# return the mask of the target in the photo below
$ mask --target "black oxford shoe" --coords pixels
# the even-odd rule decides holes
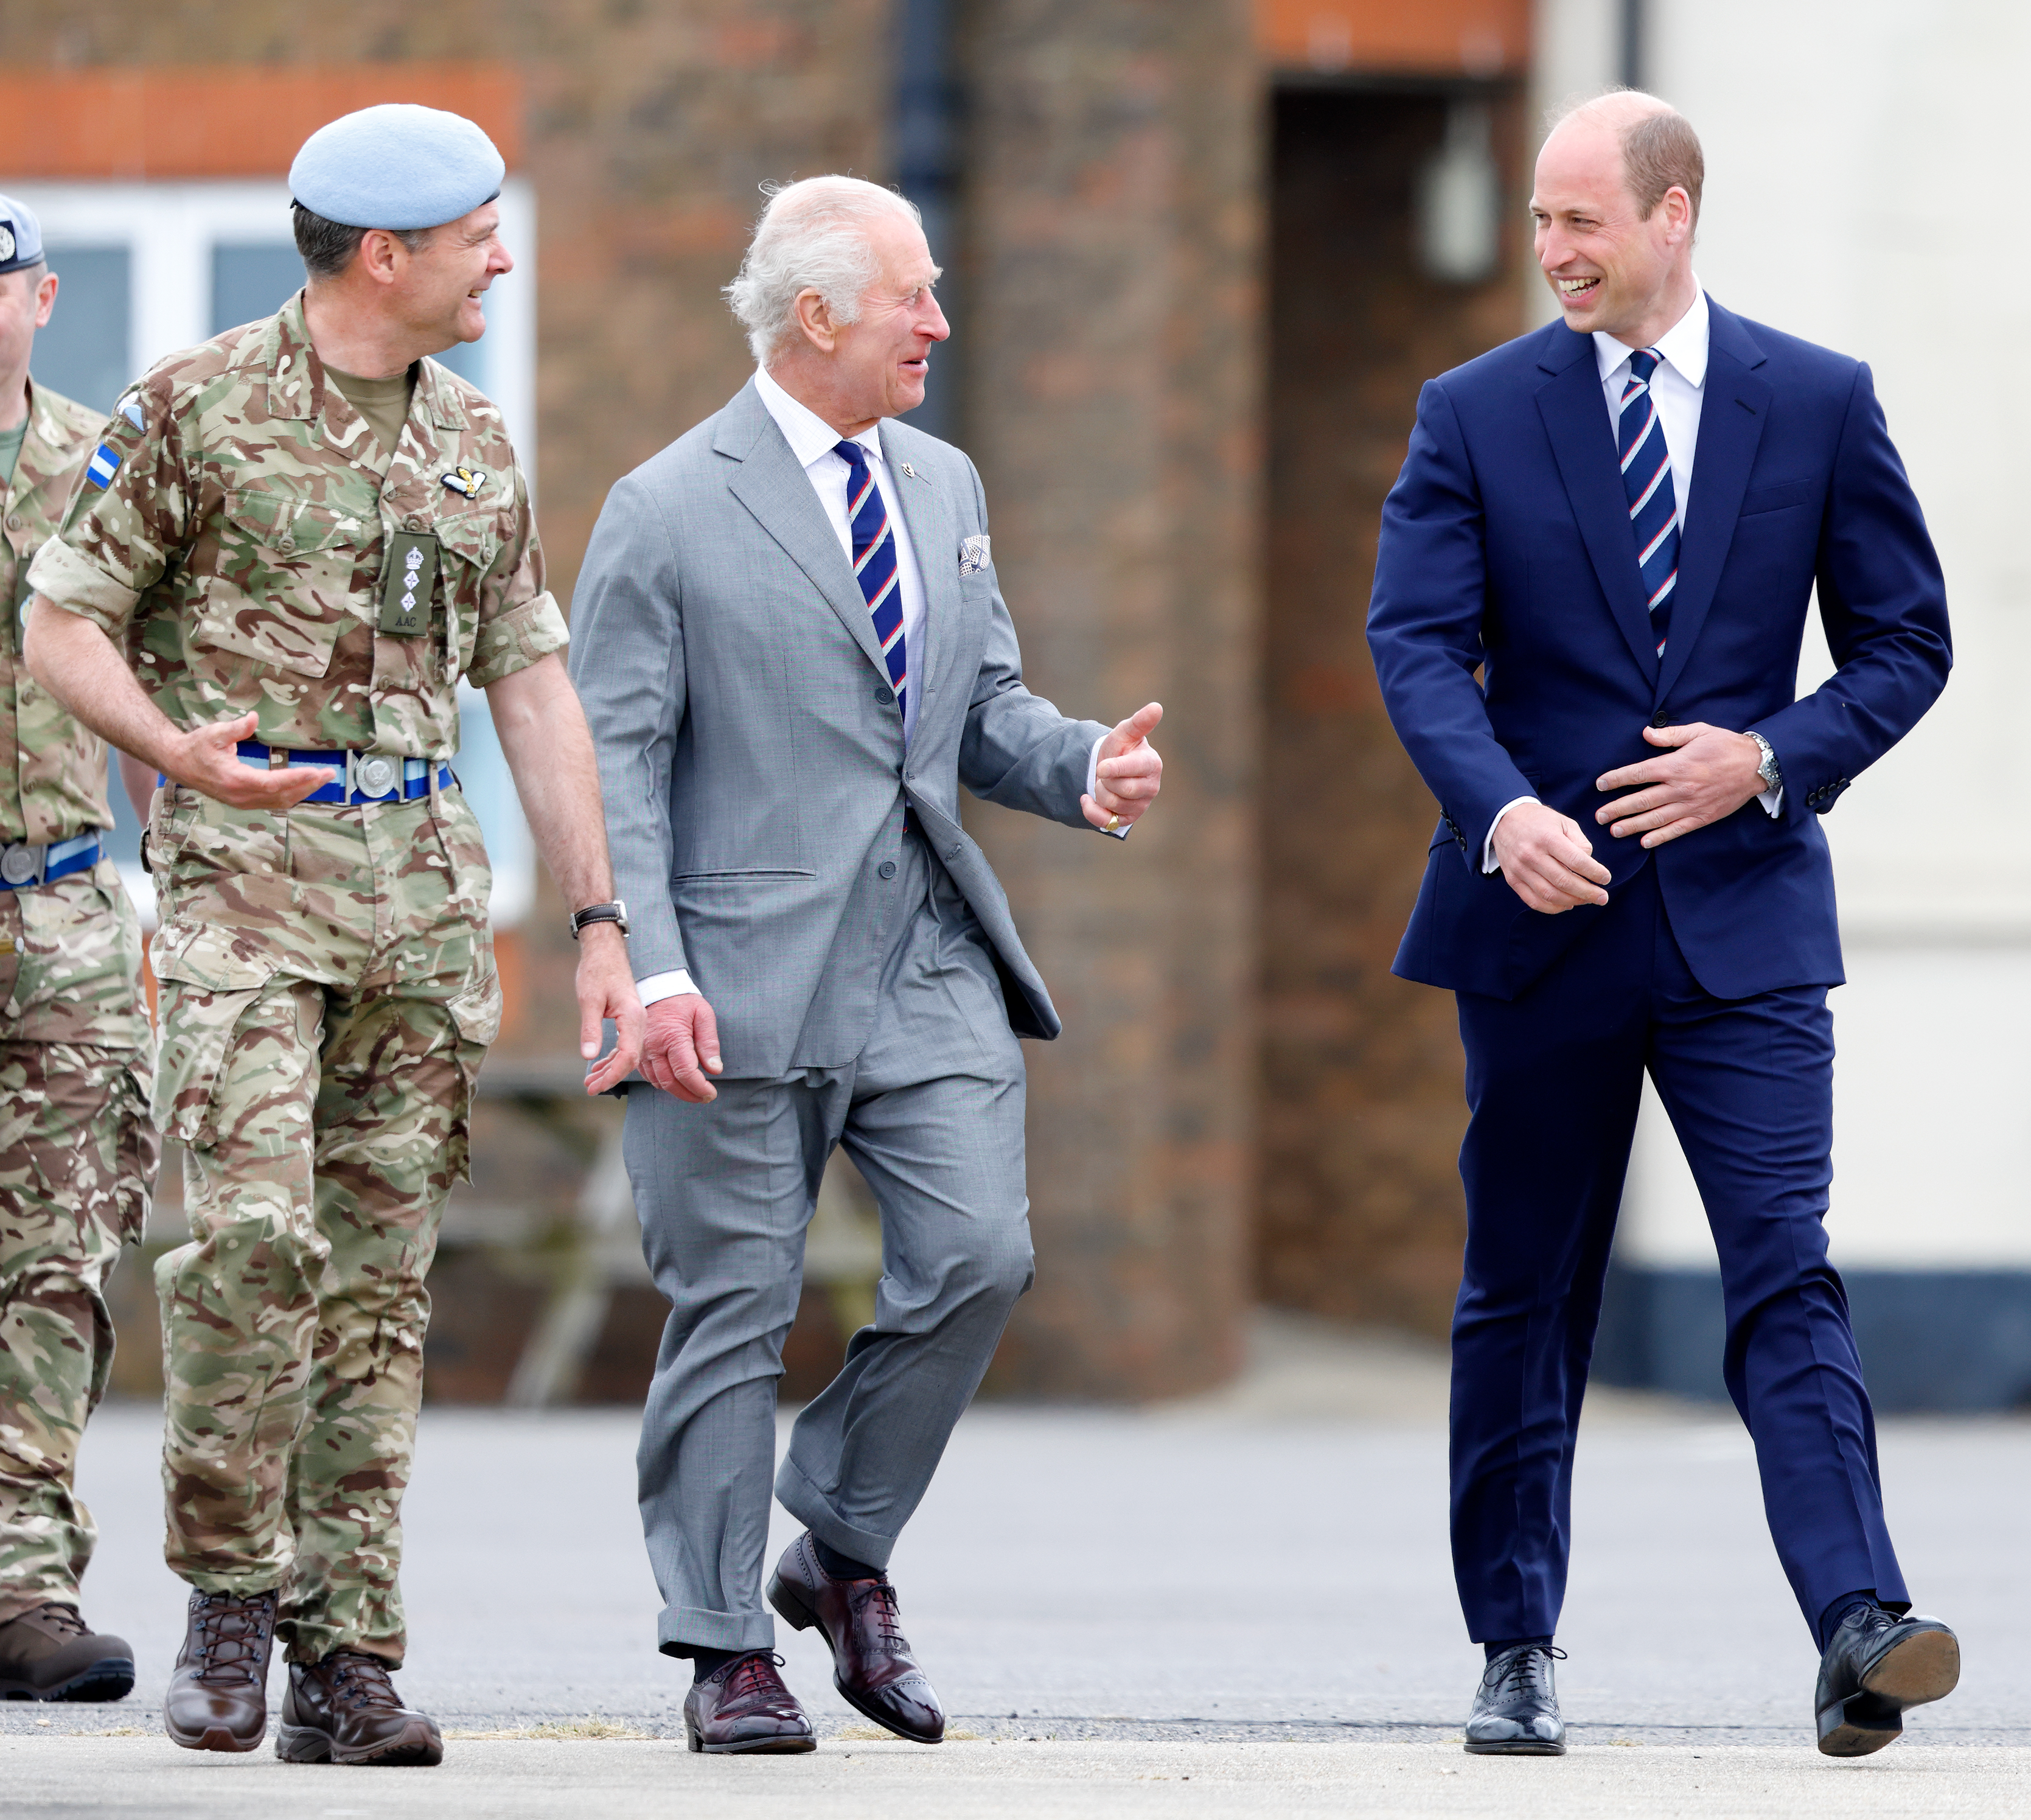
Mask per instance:
[[[792,1754],[815,1750],[815,1735],[807,1716],[777,1673],[782,1659],[767,1651],[750,1651],[733,1658],[691,1687],[684,1703],[683,1715],[689,1751],[711,1754]]]
[[[1557,1755],[1565,1754],[1564,1729],[1555,1690],[1552,1660],[1564,1658],[1565,1652],[1547,1645],[1523,1644],[1502,1652],[1487,1664],[1466,1727],[1465,1750],[1472,1754]]]
[[[1815,1699],[1819,1751],[1834,1757],[1858,1757],[1880,1750],[1900,1735],[1904,1710],[1940,1699],[1955,1689],[1960,1673],[1960,1651],[1956,1634],[1937,1619],[1915,1615],[1899,1616],[1878,1606],[1856,1609],[1837,1628],[1823,1655]]]
[[[937,1695],[914,1658],[900,1626],[896,1593],[885,1574],[874,1578],[843,1580],[831,1576],[818,1561],[813,1538],[807,1531],[782,1556],[766,1591],[771,1604],[795,1629],[818,1628],[834,1654],[836,1688],[852,1706],[876,1723],[911,1741],[934,1745],[943,1740],[945,1719]]]

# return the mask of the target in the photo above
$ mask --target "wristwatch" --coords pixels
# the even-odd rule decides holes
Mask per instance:
[[[629,934],[629,926],[624,901],[617,900],[609,902],[594,904],[572,912],[570,918],[570,932],[574,940],[578,939],[583,929],[592,924],[606,923],[617,924],[624,939]]]
[[[1746,735],[1756,743],[1763,754],[1757,774],[1763,781],[1766,792],[1781,788],[1781,770],[1776,755],[1768,742],[1759,733],[1751,731]]]

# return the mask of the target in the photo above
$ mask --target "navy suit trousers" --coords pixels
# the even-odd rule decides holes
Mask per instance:
[[[1701,1192],[1720,1257],[1727,1314],[1724,1382],[1753,1440],[1772,1539],[1809,1627],[1838,1594],[1873,1587],[1887,1602],[1906,1596],[1883,1515],[1874,1427],[1840,1279],[1827,1258],[1834,1042],[1825,987],[1795,987],[1724,1001],[1701,989],[1675,941],[1652,866],[1645,864],[1601,911],[1574,911],[1596,924],[1515,1000],[1458,994],[1471,1119],[1461,1159],[1469,1215],[1464,1275],[1454,1321],[1451,1430],[1452,1539],[1462,1606],[1475,1641],[1552,1634],[1567,1579],[1575,1436],[1645,1069],[1669,1113]]]

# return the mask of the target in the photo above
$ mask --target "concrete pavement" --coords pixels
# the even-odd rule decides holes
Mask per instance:
[[[955,1741],[935,1750],[850,1740],[805,1758],[730,1759],[689,1756],[667,1743],[468,1742],[436,1770],[382,1773],[280,1765],[271,1758],[205,1760],[155,1738],[32,1741],[0,1737],[0,1784],[6,1812],[39,1816],[148,1815],[151,1820],[270,1820],[275,1814],[377,1820],[667,1820],[673,1814],[779,1820],[1113,1820],[1173,1815],[1186,1820],[1312,1815],[1489,1817],[1493,1820],[1627,1820],[1638,1815],[1699,1815],[1702,1820],[1815,1820],[1817,1817],[2019,1815],[2031,1792],[2018,1751],[1917,1747],[1845,1765],[1792,1748],[1640,1746],[1523,1761],[1472,1758],[1441,1744]]]
[[[1378,1813],[2007,1813],[2031,1808],[2031,1674],[2019,1650],[2031,1609],[2019,1539],[2031,1486],[2031,1423],[1886,1423],[1882,1443],[1892,1524],[1918,1601],[1961,1630],[1968,1669],[1958,1694],[1914,1716],[1905,1741],[1861,1765],[1831,1764],[1809,1748],[1813,1653],[1764,1533],[1752,1457],[1731,1413],[1604,1395],[1590,1405],[1576,1477],[1574,1564],[1560,1681],[1575,1750],[1557,1763],[1469,1759],[1455,1742],[1478,1665],[1454,1605],[1445,1542],[1442,1370],[1430,1348],[1343,1338],[1288,1321],[1265,1327],[1254,1369],[1235,1390],[1189,1404],[1143,1412],[980,1408],[968,1416],[894,1564],[907,1630],[967,1739],[933,1751],[874,1740],[832,1691],[822,1645],[786,1631],[777,1646],[827,1741],[814,1758],[740,1763],[691,1758],[676,1742],[685,1670],[653,1651],[656,1596],[642,1553],[633,1499],[632,1413],[430,1410],[421,1431],[404,1575],[413,1641],[404,1694],[461,1736],[439,1772],[376,1778],[179,1752],[160,1738],[157,1704],[181,1632],[181,1588],[161,1565],[154,1409],[110,1406],[88,1434],[81,1476],[105,1537],[87,1586],[88,1616],[136,1644],[141,1688],[114,1707],[0,1706],[0,1803],[9,1814],[325,1812],[633,1814],[685,1792],[718,1811],[796,1814]]]

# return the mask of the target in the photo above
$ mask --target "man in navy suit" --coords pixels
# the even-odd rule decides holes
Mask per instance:
[[[1550,1663],[1567,1574],[1573,1445],[1645,1071],[1653,1079],[1698,1184],[1717,1247],[1726,1299],[1725,1382],[1755,1442],[1772,1538],[1823,1658],[1816,1703],[1820,1751],[1862,1755],[1897,1736],[1903,1708],[1943,1697],[1958,1678],[1958,1643],[1945,1624],[1912,1615],[1883,1513],[1872,1415],[1827,1236],[1834,1045],[1827,990],[1843,980],[1829,851],[1818,819],[1937,698],[1951,662],[1942,572],[1864,365],[1735,315],[1701,292],[1690,263],[1704,168],[1697,136],[1662,102],[1621,91],[1575,109],[1548,140],[1535,171],[1536,252],[1564,318],[1429,383],[1383,523],[1368,631],[1384,701],[1442,815],[1396,972],[1456,992],[1471,1118],[1462,1155],[1469,1234],[1453,1331],[1452,1530],[1457,1582],[1471,1634],[1489,1655],[1466,1733],[1469,1751],[1557,1755],[1564,1745]],[[1814,585],[1835,674],[1796,699],[1801,637]]]

